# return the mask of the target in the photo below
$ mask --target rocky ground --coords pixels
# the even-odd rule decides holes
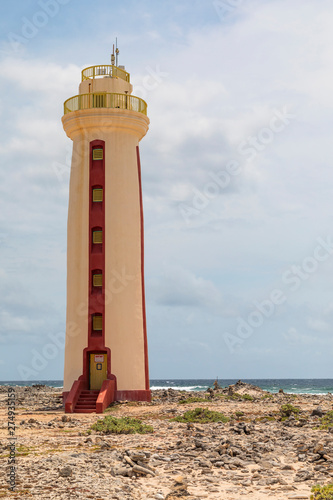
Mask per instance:
[[[136,417],[155,428],[152,434],[116,435],[102,435],[90,429],[91,425],[104,416],[93,414],[65,415],[59,390],[45,387],[15,388],[16,402],[16,488],[13,493],[8,490],[8,468],[7,387],[0,387],[0,498],[39,499],[84,499],[189,500],[200,499],[239,500],[246,497],[251,500],[276,499],[310,499],[311,485],[333,483],[333,429],[321,429],[321,416],[333,409],[333,396],[294,396],[281,393],[272,395],[255,387],[240,383],[225,389],[199,393],[176,391],[153,391],[153,403],[124,402],[115,404],[108,409],[105,415]],[[204,424],[175,422],[172,418],[195,408],[208,408],[231,418],[228,423],[216,422]],[[298,414],[282,417],[281,405],[290,404],[300,409]],[[206,400],[188,402],[191,397]]]

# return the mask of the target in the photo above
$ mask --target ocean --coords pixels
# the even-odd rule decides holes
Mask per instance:
[[[287,393],[298,394],[325,394],[333,392],[333,379],[242,379],[242,381],[255,385],[269,392],[275,393],[282,389]],[[205,391],[209,387],[213,387],[214,379],[151,379],[150,384],[151,390],[173,388],[173,389],[189,391]],[[31,386],[35,384],[40,384],[61,389],[64,381],[60,380],[35,380],[33,381],[0,381],[0,385],[17,386]],[[226,387],[237,382],[237,379],[219,379],[218,382],[221,387]]]

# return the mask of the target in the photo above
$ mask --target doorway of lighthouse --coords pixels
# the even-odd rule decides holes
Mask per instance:
[[[100,390],[103,382],[107,377],[107,354],[90,353],[90,390]]]

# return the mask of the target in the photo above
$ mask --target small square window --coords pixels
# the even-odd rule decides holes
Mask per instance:
[[[103,275],[101,274],[94,274],[93,277],[93,286],[96,287],[102,287],[103,285]]]
[[[103,325],[103,319],[102,315],[93,315],[93,330],[96,331],[102,331]]]
[[[102,160],[103,158],[103,149],[101,148],[96,149],[98,148],[94,149],[93,150],[93,160]]]
[[[103,200],[103,189],[101,188],[95,188],[97,189],[93,189],[93,202],[102,202]]]
[[[102,244],[103,242],[103,232],[100,230],[96,231],[93,231],[93,244]]]

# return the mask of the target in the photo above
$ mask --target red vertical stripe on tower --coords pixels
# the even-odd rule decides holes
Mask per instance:
[[[142,309],[143,319],[144,341],[145,370],[145,389],[148,390],[150,389],[149,377],[148,354],[147,330],[146,321],[145,291],[144,270],[144,230],[143,207],[142,193],[141,170],[140,155],[139,150],[139,146],[137,146],[137,158],[138,176],[139,186],[140,208],[140,221],[141,243],[141,268],[142,290]]]
[[[89,274],[88,339],[88,348],[100,349],[105,346],[105,195],[105,142],[100,140],[90,141],[89,182]],[[102,315],[102,330],[93,330],[93,315]],[[102,287],[93,286],[93,273],[98,274],[102,274]],[[95,192],[98,199],[102,198],[102,201],[93,201],[93,189],[99,190]],[[93,233],[95,233],[95,238],[103,243],[94,243]],[[94,150],[97,150],[94,154]]]

